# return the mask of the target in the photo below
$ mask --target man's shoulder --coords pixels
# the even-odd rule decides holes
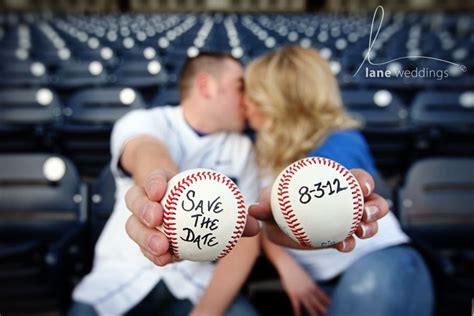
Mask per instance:
[[[149,120],[147,119],[156,120],[163,118],[172,117],[177,115],[179,111],[179,107],[175,106],[163,106],[147,109],[137,109],[130,111],[119,119],[117,122],[121,122],[125,121],[130,122],[137,122],[138,124],[144,120]]]
[[[139,109],[133,110],[127,113],[127,115],[134,114],[132,113],[137,113],[145,115],[153,115],[151,116],[158,115],[172,115],[176,113],[179,113],[180,109],[180,106],[158,106],[160,107],[156,107],[144,109]]]

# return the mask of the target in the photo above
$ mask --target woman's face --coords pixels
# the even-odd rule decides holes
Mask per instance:
[[[254,102],[250,100],[246,93],[244,96],[244,103],[246,116],[248,120],[250,125],[254,130],[258,131],[262,126],[264,122],[265,118],[263,114],[258,108]]]

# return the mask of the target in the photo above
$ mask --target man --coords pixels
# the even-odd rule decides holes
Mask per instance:
[[[243,128],[245,120],[242,106],[243,70],[239,62],[228,55],[217,53],[205,53],[187,61],[183,68],[179,81],[181,107],[162,107],[131,112],[117,122],[112,133],[112,170],[117,183],[116,206],[96,246],[93,271],[75,288],[73,296],[75,303],[70,314],[128,314],[189,315],[256,315],[250,304],[242,297],[238,296],[240,288],[248,275],[258,254],[258,241],[257,237],[241,239],[231,253],[216,263],[183,261],[162,267],[158,267],[144,257],[139,248],[124,232],[125,225],[132,230],[141,222],[153,227],[154,222],[161,221],[161,214],[154,211],[161,207],[152,193],[164,187],[163,178],[155,176],[165,172],[169,176],[183,170],[197,167],[215,169],[234,179],[249,203],[256,201],[259,188],[258,173],[250,140],[239,133]],[[149,257],[161,254],[169,249],[167,241],[161,233],[148,240],[139,240],[148,247],[143,252]],[[137,199],[127,199],[132,209],[136,207],[142,222],[128,220],[130,214],[125,204],[125,192]],[[144,186],[153,197],[150,201],[145,201]]]

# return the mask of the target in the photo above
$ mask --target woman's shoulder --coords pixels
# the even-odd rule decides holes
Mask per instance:
[[[328,147],[329,148],[338,147],[338,148],[347,146],[351,146],[351,148],[356,148],[353,146],[360,147],[366,147],[367,143],[364,137],[360,131],[355,129],[348,129],[346,130],[342,130],[334,131],[330,133],[319,147],[320,149]]]
[[[331,132],[327,137],[324,143],[335,141],[353,142],[356,141],[364,142],[365,144],[365,139],[361,132],[359,130],[355,129],[347,129],[343,130],[339,130]]]
[[[370,172],[375,169],[373,159],[368,145],[364,137],[360,131],[353,129],[346,130],[342,130],[334,131],[328,135],[321,145],[308,154],[311,156],[319,156],[331,159],[337,161],[350,169],[351,168],[363,168]]]

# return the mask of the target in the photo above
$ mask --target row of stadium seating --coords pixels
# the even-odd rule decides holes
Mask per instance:
[[[291,44],[316,47],[323,57],[330,61],[332,70],[338,77],[341,86],[369,87],[389,87],[393,89],[448,88],[465,88],[473,86],[473,60],[469,57],[474,51],[473,18],[468,14],[426,14],[400,13],[386,15],[376,36],[379,20],[374,21],[372,34],[372,15],[343,16],[316,14],[253,14],[177,14],[65,15],[0,13],[0,57],[3,62],[0,68],[0,86],[37,85],[50,85],[58,89],[68,89],[88,86],[123,85],[139,88],[161,85],[174,86],[179,69],[186,56],[193,56],[204,50],[226,51],[245,62],[269,50]],[[390,78],[373,78],[361,73],[354,75],[368,53],[372,60],[381,65],[370,65],[370,70],[390,71]],[[417,72],[407,76],[396,75],[404,71]],[[428,56],[431,58],[400,58],[408,56]]]
[[[120,88],[116,87],[87,89],[79,91],[63,103],[57,93],[47,88],[23,88],[0,90],[0,152],[57,152],[72,159],[78,165],[81,176],[97,176],[101,169],[110,159],[110,135],[114,122],[130,110],[166,105],[177,105],[180,98],[176,89],[161,89],[150,102],[145,101],[140,92],[131,88]],[[375,90],[347,89],[342,91],[343,100],[348,109],[365,124],[363,131],[368,140],[379,167],[385,175],[396,174],[404,171],[411,161],[430,155],[452,155],[474,157],[473,129],[474,125],[474,91],[452,92],[425,91],[417,94],[411,105],[407,106],[400,96],[387,90]]]
[[[105,168],[95,182],[88,185],[81,181],[75,166],[71,161],[61,156],[44,154],[1,154],[0,159],[0,212],[0,308],[5,315],[27,313],[43,313],[66,309],[69,303],[71,287],[90,269],[94,245],[113,208],[115,201],[115,183],[109,167]],[[393,190],[386,185],[381,177],[376,175],[376,190],[388,199],[394,212],[399,218],[404,228],[413,238],[415,243],[425,252],[438,285],[447,282],[457,291],[438,286],[438,308],[460,308],[458,304],[467,309],[474,282],[473,270],[467,267],[474,265],[474,259],[469,251],[474,245],[474,219],[472,210],[474,191],[474,159],[452,158],[448,159],[428,159],[419,161],[412,165],[399,189]],[[264,301],[271,295],[270,302],[275,302],[275,295],[284,295],[280,286],[268,286],[276,282],[275,275],[269,275],[268,271],[258,271],[266,262],[261,258],[255,272],[249,283],[248,290],[255,304],[264,312],[277,306]],[[28,295],[28,304],[24,303]]]

